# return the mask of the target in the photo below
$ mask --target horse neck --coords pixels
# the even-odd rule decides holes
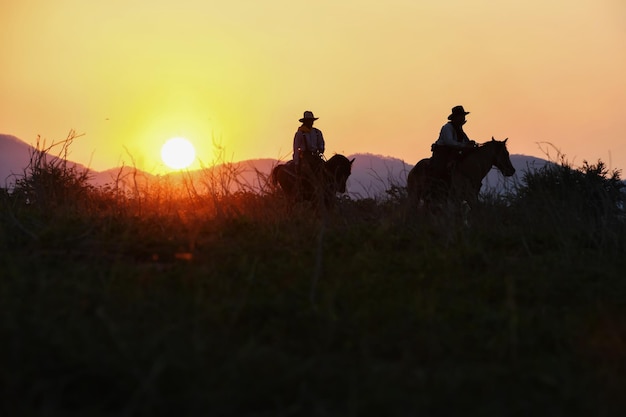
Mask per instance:
[[[333,156],[333,157],[326,161],[324,166],[327,178],[333,184],[341,180],[341,175],[344,174],[347,170],[346,166],[349,166],[349,161],[337,155]]]
[[[341,161],[334,156],[330,158],[330,159],[326,161],[324,166],[327,172],[332,173],[334,176],[338,169],[341,165]]]
[[[495,161],[496,148],[488,143],[487,143],[468,155],[460,164],[459,169],[464,173],[468,174],[477,169],[477,174],[481,175],[478,179],[482,180],[491,169]]]

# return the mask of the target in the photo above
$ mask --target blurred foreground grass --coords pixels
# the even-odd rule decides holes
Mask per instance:
[[[434,214],[409,212],[402,194],[386,200],[341,200],[331,213],[319,213],[305,205],[292,206],[272,189],[265,194],[202,192],[188,186],[182,190],[158,185],[149,192],[125,192],[118,187],[94,190],[66,166],[34,160],[34,168],[12,193],[3,191],[0,215],[0,407],[1,415],[92,416],[337,416],[548,415],[613,416],[626,406],[626,232],[616,178],[597,165],[576,171],[564,165],[533,174],[515,197],[492,199],[472,213],[469,228],[453,211]],[[551,189],[558,182],[560,195]]]

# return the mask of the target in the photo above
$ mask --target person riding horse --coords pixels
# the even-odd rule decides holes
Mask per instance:
[[[467,151],[476,147],[476,142],[469,139],[467,135],[463,130],[463,126],[466,122],[466,116],[470,112],[465,112],[463,106],[459,105],[452,108],[451,113],[448,117],[448,121],[441,129],[438,140],[431,146],[432,155],[431,162],[431,176],[448,182],[452,171],[454,167],[463,157]]]
[[[325,148],[325,143],[323,135],[321,131],[313,126],[314,121],[318,120],[311,111],[305,111],[302,118],[298,120],[303,124],[297,130],[294,136],[293,145],[293,160],[295,165],[297,177],[300,181],[304,175],[312,175],[317,176],[323,164],[323,155]]]

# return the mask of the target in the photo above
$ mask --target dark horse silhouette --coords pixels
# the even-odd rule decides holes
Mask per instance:
[[[272,183],[280,186],[284,193],[289,197],[294,199],[314,202],[323,201],[327,206],[332,204],[336,193],[344,193],[346,189],[346,182],[351,173],[351,166],[355,159],[350,160],[342,154],[336,154],[326,161],[315,156],[302,162],[302,171],[299,178],[296,174],[295,163],[291,161],[274,167],[271,174]]]
[[[502,141],[497,141],[492,137],[491,141],[486,142],[471,150],[460,160],[452,170],[450,177],[444,178],[434,176],[430,168],[431,158],[421,159],[409,172],[407,180],[407,190],[411,203],[416,205],[423,201],[427,206],[433,203],[442,202],[447,199],[452,199],[460,202],[465,201],[472,207],[476,205],[483,180],[493,165],[497,168],[506,176],[512,176],[515,172],[506,145],[508,138]]]

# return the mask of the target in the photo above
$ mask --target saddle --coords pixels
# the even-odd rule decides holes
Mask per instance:
[[[430,175],[435,178],[448,182],[451,180],[452,172],[455,168],[473,148],[457,148],[433,143],[431,146],[432,156],[430,159]]]
[[[317,152],[301,151],[300,154],[300,162],[301,168],[309,169],[314,173],[319,173],[324,165],[324,161],[321,154]]]

